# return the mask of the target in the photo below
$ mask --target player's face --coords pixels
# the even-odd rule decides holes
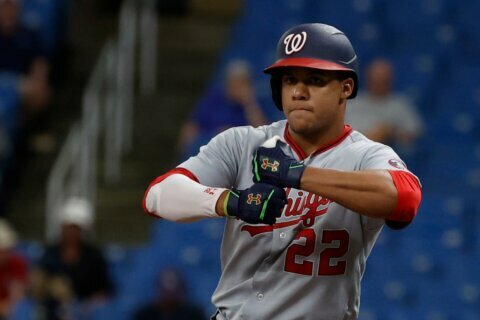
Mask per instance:
[[[302,135],[311,135],[320,134],[332,127],[339,127],[343,128],[345,108],[345,101],[352,92],[353,88],[353,80],[350,78],[343,80],[339,80],[337,71],[327,71],[298,67],[293,67],[285,70],[282,77],[282,103],[284,112],[291,128],[295,132]]]

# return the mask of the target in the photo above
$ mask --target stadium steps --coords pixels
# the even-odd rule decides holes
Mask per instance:
[[[137,244],[148,240],[152,219],[141,212],[141,201],[145,188],[152,179],[176,164],[175,145],[179,129],[184,119],[193,107],[205,88],[216,64],[218,53],[225,44],[234,11],[231,6],[226,6],[224,11],[193,1],[189,13],[183,16],[159,16],[159,34],[158,83],[156,93],[148,97],[139,97],[135,104],[133,148],[123,159],[121,180],[112,185],[106,185],[102,177],[103,159],[99,159],[98,167],[99,171],[97,201],[97,213],[94,237],[99,243]],[[35,155],[31,157],[22,172],[18,186],[9,208],[9,216],[23,239],[30,240],[43,240],[44,230],[45,194],[46,179],[55,156],[55,155]],[[58,96],[63,108],[71,108],[66,112],[55,112],[52,118],[52,123],[56,123],[54,130],[58,137],[64,137],[69,127],[66,123],[71,123],[80,116],[80,89],[85,86],[79,82],[85,80],[94,62],[91,51],[99,52],[102,40],[107,38],[111,30],[115,30],[116,20],[109,25],[103,20],[98,24],[105,30],[95,35],[95,26],[82,28],[80,23],[73,31],[77,33],[75,59],[72,69],[72,83]],[[88,20],[82,20],[83,24],[92,24],[91,16]],[[90,36],[97,40],[86,41]]]
[[[150,227],[154,220],[142,212],[141,203],[144,191],[150,181],[175,165],[176,161],[175,146],[179,130],[184,120],[202,93],[208,81],[216,62],[217,54],[224,44],[228,33],[229,19],[206,19],[207,15],[201,14],[192,14],[182,17],[160,17],[159,34],[158,86],[155,94],[149,97],[143,97],[137,100],[134,123],[133,149],[124,159],[121,181],[115,186],[100,185],[98,196],[98,216],[96,238],[103,243],[121,242],[126,243],[146,242],[150,234]]]
[[[28,151],[25,160],[21,162],[17,178],[6,209],[6,215],[18,232],[21,239],[29,241],[44,241],[45,225],[45,214],[46,182],[52,166],[72,124],[81,117],[81,95],[94,64],[105,40],[116,32],[117,18],[116,14],[101,15],[81,3],[74,2],[72,10],[76,14],[70,14],[68,27],[71,34],[68,45],[68,54],[65,64],[56,65],[57,71],[57,83],[54,89],[54,95],[48,118],[48,127],[57,142],[52,152],[43,153]]]

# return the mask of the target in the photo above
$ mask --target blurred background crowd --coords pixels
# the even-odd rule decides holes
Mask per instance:
[[[347,104],[347,123],[372,139],[392,146],[423,183],[423,198],[419,214],[413,224],[403,231],[384,230],[368,261],[363,281],[360,320],[424,319],[429,320],[480,319],[480,206],[477,198],[480,190],[480,28],[476,20],[480,7],[478,1],[430,0],[261,0],[145,0],[139,1],[89,0],[0,0],[0,319],[207,319],[214,310],[210,300],[220,274],[219,250],[223,226],[222,219],[179,225],[145,216],[141,208],[142,193],[151,180],[197,152],[200,146],[226,128],[245,124],[256,126],[283,119],[272,103],[268,78],[261,71],[273,61],[276,42],[285,29],[305,21],[332,24],[346,33],[356,49],[360,68],[360,95]]]

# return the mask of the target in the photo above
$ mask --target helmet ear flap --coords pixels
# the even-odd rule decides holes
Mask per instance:
[[[281,79],[282,78],[277,75],[272,75],[270,81],[272,95],[273,103],[274,101],[276,107],[281,111],[283,110],[282,101],[281,83]]]

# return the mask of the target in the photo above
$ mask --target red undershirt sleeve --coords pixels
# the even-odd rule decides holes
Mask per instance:
[[[392,178],[397,191],[397,204],[394,210],[386,220],[387,225],[393,229],[400,229],[410,224],[416,215],[421,201],[421,188],[419,183],[415,176],[408,172],[402,171],[388,170]]]
[[[156,218],[160,218],[159,216],[155,215],[148,211],[146,207],[146,200],[148,193],[153,186],[161,182],[167,178],[168,177],[174,174],[181,174],[193,180],[198,183],[199,182],[197,177],[190,171],[184,168],[175,168],[158,177],[151,182],[144,194],[142,201],[142,205],[144,212],[151,216]]]

